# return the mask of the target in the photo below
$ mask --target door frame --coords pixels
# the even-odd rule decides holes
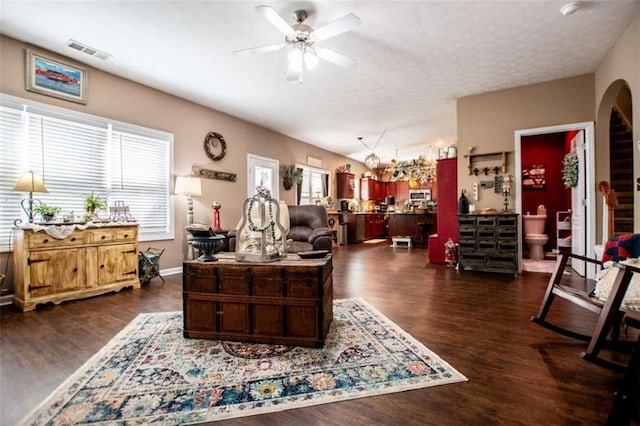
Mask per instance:
[[[579,167],[584,169],[586,198],[583,202],[586,210],[585,221],[585,235],[584,256],[593,257],[593,251],[596,244],[596,206],[595,159],[594,122],[580,122],[560,125],[517,130],[514,132],[516,197],[515,206],[515,212],[519,214],[520,229],[523,230],[522,223],[522,202],[521,151],[522,137],[545,134],[566,132],[575,130],[584,132],[584,137],[586,164],[581,161]],[[518,245],[519,270],[522,271],[522,238],[519,238]],[[587,268],[587,277],[594,278],[596,272],[591,268]]]
[[[279,177],[279,160],[247,153],[247,197],[252,197],[255,193],[254,179],[256,166],[258,166],[271,169],[273,181],[271,191],[271,197],[279,201],[279,188],[280,184]]]

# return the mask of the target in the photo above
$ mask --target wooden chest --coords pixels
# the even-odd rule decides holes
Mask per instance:
[[[323,345],[332,320],[332,307],[333,295],[331,258],[302,260],[296,255],[291,255],[286,259],[271,263],[248,263],[235,261],[233,253],[217,253],[218,261],[208,263],[188,261],[183,264],[183,290],[184,336],[190,338],[202,338],[261,343],[318,347]]]

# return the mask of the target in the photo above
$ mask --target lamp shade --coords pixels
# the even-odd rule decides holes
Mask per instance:
[[[46,193],[48,192],[46,188],[43,180],[41,176],[36,173],[32,171],[22,173],[17,183],[12,191],[17,192],[31,192]]]
[[[201,180],[199,177],[187,176],[177,176],[175,183],[175,194],[179,195],[198,196],[202,195],[202,189]]]

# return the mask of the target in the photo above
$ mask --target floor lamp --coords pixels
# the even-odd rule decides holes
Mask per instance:
[[[28,223],[33,223],[33,211],[34,205],[33,192],[46,193],[48,192],[45,186],[43,179],[36,173],[32,171],[28,171],[22,173],[16,185],[12,190],[14,192],[28,192],[29,196],[21,201],[21,205],[26,214],[28,219]]]
[[[198,196],[202,195],[202,189],[201,180],[199,177],[189,176],[177,176],[175,183],[175,195],[183,195],[187,196],[187,227],[193,224],[193,196]],[[193,260],[193,250],[190,241],[190,236],[187,232],[187,260]]]

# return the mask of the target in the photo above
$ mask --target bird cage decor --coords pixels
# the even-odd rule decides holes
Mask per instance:
[[[287,232],[281,221],[285,215],[281,210],[279,202],[271,197],[270,191],[260,185],[256,190],[256,194],[244,201],[242,219],[237,231],[238,239],[236,253],[236,260],[244,262],[269,262],[276,261],[287,256],[286,245]]]

